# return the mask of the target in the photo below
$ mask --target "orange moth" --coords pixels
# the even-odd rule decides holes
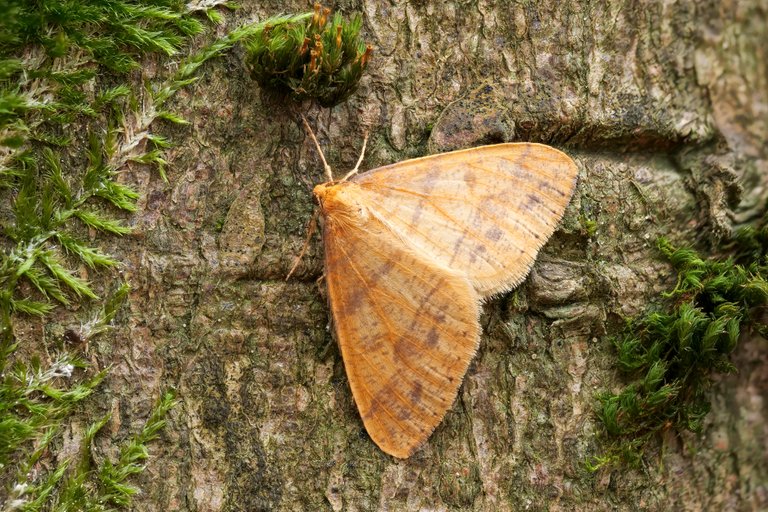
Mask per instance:
[[[362,155],[354,170],[340,180],[335,180],[319,148],[328,181],[313,188],[320,207],[325,258],[325,275],[335,331],[354,399],[369,435],[384,452],[399,458],[407,458],[426,441],[453,403],[465,373],[478,348],[481,330],[478,322],[482,301],[518,286],[528,274],[541,247],[553,233],[573,193],[578,169],[570,157],[549,146],[532,143],[505,143],[416,158],[357,174]]]

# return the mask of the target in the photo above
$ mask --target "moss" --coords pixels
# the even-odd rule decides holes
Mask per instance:
[[[179,90],[195,82],[202,65],[269,26],[293,22],[310,15],[283,16],[237,28],[193,53],[188,49],[193,37],[207,26],[195,10],[205,12],[211,21],[221,21],[219,12],[175,0],[85,0],[77,2],[0,0],[0,127],[0,485],[11,500],[4,503],[5,509],[44,510],[103,510],[128,506],[137,490],[128,480],[143,470],[143,462],[149,455],[146,444],[156,437],[174,400],[171,394],[163,394],[143,429],[119,448],[117,459],[96,463],[91,452],[92,441],[110,417],[92,420],[81,406],[98,388],[106,372],[95,373],[78,354],[92,341],[109,347],[108,334],[129,291],[125,283],[108,293],[118,260],[97,247],[101,239],[130,233],[126,220],[136,210],[139,192],[117,180],[128,161],[154,166],[165,180],[163,152],[173,143],[152,131],[152,124],[161,121],[183,125],[185,121],[165,106]],[[126,72],[138,68],[142,60],[173,55],[187,53],[174,73],[146,84],[132,83]],[[35,346],[21,348],[13,327],[20,317],[26,323],[47,323],[44,332],[60,332],[53,347],[44,340],[23,340]],[[64,425],[91,425],[71,440],[81,448],[67,459],[60,451]],[[79,328],[50,325],[57,319],[73,317],[79,311]],[[38,352],[50,354],[48,364],[33,355]]]
[[[617,393],[605,391],[597,396],[600,404],[597,413],[609,438],[609,447],[606,453],[590,461],[589,466],[593,470],[618,462],[635,462],[641,459],[650,440],[669,430],[701,432],[704,419],[710,409],[709,392],[717,375],[736,371],[728,356],[736,349],[741,333],[747,328],[765,335],[768,328],[761,313],[768,302],[768,230],[765,226],[742,231],[728,246],[731,258],[702,258],[695,250],[675,247],[663,237],[658,243],[659,250],[670,262],[678,274],[676,287],[664,295],[662,305],[629,322],[623,334],[614,340],[619,368],[629,379],[629,383]]]
[[[57,452],[62,424],[76,414],[81,403],[98,390],[98,386],[107,374],[106,370],[94,374],[83,359],[63,353],[47,368],[35,357],[28,363],[20,361],[8,364],[16,345],[8,345],[0,356],[0,428],[0,473],[8,491],[10,510],[21,508],[26,511],[49,510],[54,504],[65,510],[103,510],[116,506],[127,506],[138,489],[126,483],[127,478],[143,470],[142,461],[148,457],[147,443],[154,439],[165,423],[163,418],[174,404],[173,395],[169,393],[163,395],[141,431],[120,447],[119,456],[114,463],[108,459],[93,467],[92,440],[110,418],[108,414],[91,424],[77,441],[80,448],[74,456],[59,459],[48,471],[32,470],[46,461],[49,452]],[[82,325],[77,335],[79,339],[89,339],[110,330],[110,324],[127,294],[127,286],[121,286],[104,304],[99,314]],[[37,479],[29,477],[38,473]]]
[[[582,232],[588,237],[593,237],[597,232],[598,225],[596,221],[588,218],[583,215],[579,217],[579,220]]]
[[[306,99],[316,99],[322,106],[331,107],[340,103],[353,93],[371,58],[372,47],[364,43],[359,37],[362,21],[359,15],[347,21],[339,14],[330,15],[330,10],[316,3],[312,15],[296,22],[265,26],[264,30],[248,41],[246,63],[254,80],[262,87],[282,95],[286,95],[299,102]]]
[[[471,508],[483,490],[483,484],[481,470],[478,464],[464,460],[463,464],[447,465],[440,466],[440,478],[437,490],[438,495],[448,506],[457,510],[465,510]]]

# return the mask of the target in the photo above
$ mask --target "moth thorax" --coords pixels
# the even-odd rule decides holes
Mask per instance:
[[[353,183],[347,182],[342,182],[338,183],[330,183],[320,184],[315,187],[313,192],[320,204],[323,211],[327,213],[330,212],[339,215],[349,214],[359,218],[364,218],[368,216],[368,209],[364,204],[359,194],[359,187]]]

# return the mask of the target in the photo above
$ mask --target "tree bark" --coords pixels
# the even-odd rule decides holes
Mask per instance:
[[[126,262],[124,275],[134,290],[113,344],[96,347],[97,358],[115,365],[104,388],[111,399],[114,438],[139,428],[161,388],[174,387],[180,400],[139,482],[144,491],[135,501],[135,510],[233,511],[282,510],[755,510],[768,508],[768,370],[765,341],[745,336],[734,357],[739,373],[721,379],[712,394],[713,406],[703,435],[671,435],[652,448],[641,470],[619,467],[591,475],[583,462],[601,452],[600,426],[594,416],[595,392],[620,386],[610,337],[674,283],[670,267],[659,259],[654,242],[662,234],[679,243],[702,245],[761,214],[768,186],[768,60],[766,8],[762,0],[678,2],[373,1],[336,3],[342,13],[363,12],[365,38],[375,46],[374,59],[356,94],[335,109],[306,108],[330,164],[339,172],[353,167],[366,130],[372,135],[363,167],[371,168],[424,154],[500,141],[537,141],[563,148],[580,165],[579,187],[558,231],[543,249],[529,278],[519,289],[484,305],[482,343],[452,409],[424,447],[407,461],[387,457],[367,437],[348,387],[340,354],[329,330],[320,241],[316,236],[294,279],[283,281],[301,247],[313,206],[310,186],[324,180],[315,149],[294,114],[260,92],[247,75],[238,51],[207,67],[203,81],[178,95],[174,108],[193,124],[170,134],[179,145],[171,151],[168,185],[151,169],[134,166],[124,179],[142,191],[133,237],[114,242],[113,251]],[[243,2],[240,19],[308,9],[306,2]]]

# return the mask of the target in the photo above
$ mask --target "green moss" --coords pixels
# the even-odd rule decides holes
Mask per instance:
[[[709,393],[715,375],[736,371],[729,358],[736,346],[743,329],[751,328],[765,335],[768,331],[765,319],[760,313],[768,303],[768,229],[762,227],[741,232],[729,246],[732,257],[703,259],[695,250],[675,247],[663,237],[658,243],[659,250],[671,263],[678,275],[676,287],[664,296],[665,301],[663,305],[628,323],[624,333],[614,340],[620,370],[627,376],[629,383],[617,393],[603,392],[598,397],[600,403],[598,415],[610,440],[608,452],[590,461],[589,467],[593,470],[620,461],[631,462],[640,460],[649,441],[669,429],[701,432],[704,419],[710,409]]]
[[[596,234],[598,226],[597,222],[595,220],[587,218],[586,216],[582,215],[579,219],[582,230],[587,237],[592,237]]]
[[[186,121],[164,107],[177,91],[195,82],[203,64],[270,26],[299,21],[310,15],[286,16],[242,26],[190,54],[191,37],[205,30],[205,21],[188,9],[203,9],[177,0],[83,0],[79,2],[0,0],[0,141],[0,486],[4,509],[41,510],[107,510],[128,506],[136,490],[128,480],[142,469],[148,454],[147,445],[164,425],[163,417],[173,403],[172,395],[164,394],[142,430],[120,448],[117,460],[96,464],[91,451],[92,441],[108,419],[90,420],[81,404],[96,392],[106,372],[95,373],[76,353],[98,336],[105,338],[129,292],[126,283],[108,293],[119,260],[98,248],[100,239],[130,233],[126,220],[137,208],[138,191],[116,180],[128,162],[153,165],[165,179],[163,153],[172,142],[152,132],[152,124],[162,120],[182,124]],[[42,322],[55,308],[72,308],[56,318],[71,318],[78,310],[80,328],[53,328],[67,341],[24,340],[36,346],[20,348],[13,321],[28,315],[26,323]],[[125,72],[137,68],[141,60],[185,52],[176,72],[147,84],[131,82]],[[66,459],[60,453],[62,424],[89,425],[85,433],[73,440],[80,448],[77,454]],[[44,351],[51,356],[47,365],[32,354]],[[221,20],[212,6],[205,11],[211,21]]]
[[[160,430],[166,425],[165,416],[176,404],[173,393],[167,392],[162,395],[141,431],[134,435],[121,447],[118,459],[113,463],[107,459],[98,469],[97,474],[99,487],[98,503],[103,504],[126,506],[130,505],[132,496],[138,492],[138,488],[125,483],[128,477],[144,470],[142,463],[149,456],[146,444],[156,438]],[[109,417],[107,416],[98,424],[98,428],[104,425]]]
[[[330,10],[315,3],[314,11],[301,21],[267,26],[247,43],[246,63],[254,80],[262,87],[289,96],[294,100],[316,99],[322,106],[331,107],[343,101],[353,93],[370,59],[373,47],[364,43],[359,37],[362,21],[358,15],[346,22],[338,12],[331,17]]]
[[[119,459],[113,463],[107,459],[95,466],[91,449],[93,438],[109,419],[109,414],[90,425],[76,443],[80,448],[77,454],[68,458],[55,457],[56,464],[47,471],[33,469],[49,465],[48,454],[57,451],[63,424],[79,413],[79,405],[96,391],[107,374],[106,370],[94,374],[88,363],[76,356],[61,352],[47,368],[34,356],[28,364],[19,360],[10,364],[16,344],[5,344],[0,355],[0,480],[7,490],[9,510],[20,509],[26,511],[53,510],[107,510],[116,505],[127,506],[138,489],[125,483],[127,478],[143,470],[140,462],[148,457],[147,443],[153,439],[164,424],[163,417],[174,404],[173,396],[167,392],[161,399],[142,430],[121,447]],[[123,284],[104,302],[98,314],[82,324],[76,336],[78,340],[87,340],[109,331],[117,311],[127,297],[128,287]]]

